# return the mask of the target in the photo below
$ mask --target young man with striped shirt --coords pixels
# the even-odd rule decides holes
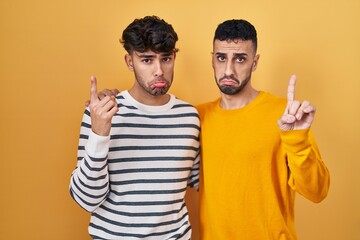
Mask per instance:
[[[155,16],[148,16],[141,19],[136,19],[124,30],[121,41],[127,52],[125,59],[128,69],[134,72],[135,80],[131,89],[125,90],[114,96],[106,96],[100,100],[97,95],[96,78],[91,76],[90,105],[86,109],[81,123],[77,165],[71,177],[70,192],[75,201],[86,210],[92,213],[89,228],[89,233],[93,239],[191,239],[191,228],[184,198],[187,186],[197,188],[199,169],[199,141],[200,125],[197,111],[192,105],[176,98],[174,95],[167,93],[173,81],[174,62],[177,50],[175,46],[178,37],[172,26]]]

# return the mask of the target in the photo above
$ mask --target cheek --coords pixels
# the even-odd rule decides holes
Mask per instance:
[[[252,65],[248,64],[249,65],[243,65],[239,66],[234,69],[235,73],[233,74],[238,75],[246,75],[250,72],[252,71]]]
[[[223,71],[221,66],[218,64],[213,64],[213,66],[214,72],[216,76],[222,75],[224,71]]]
[[[172,75],[174,71],[174,65],[167,65],[163,67],[164,72],[168,75]]]
[[[144,82],[145,82],[147,78],[148,80],[150,75],[149,74],[146,70],[146,69],[139,67],[137,68],[135,68],[135,70],[136,78],[141,81]]]

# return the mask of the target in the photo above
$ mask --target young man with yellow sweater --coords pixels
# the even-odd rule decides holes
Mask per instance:
[[[215,101],[198,106],[201,122],[201,147],[202,155],[200,171],[200,204],[201,240],[233,240],[237,239],[252,240],[297,240],[294,222],[294,201],[296,192],[314,202],[320,202],[326,197],[329,186],[329,173],[322,160],[310,127],[313,121],[316,108],[307,101],[300,102],[294,99],[296,77],[292,76],[289,83],[287,99],[278,98],[268,93],[254,89],[251,83],[251,73],[256,70],[259,59],[257,52],[257,36],[255,28],[246,20],[227,20],[217,27],[213,43],[212,63],[216,82],[220,90],[221,97]]]

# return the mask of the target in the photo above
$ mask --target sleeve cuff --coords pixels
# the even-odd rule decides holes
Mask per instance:
[[[281,139],[284,144],[286,149],[289,151],[296,153],[301,151],[309,147],[311,144],[309,140],[308,136],[310,129],[304,129],[302,130],[297,130],[281,131],[280,133]]]
[[[95,158],[105,158],[108,154],[109,148],[110,136],[101,136],[96,134],[91,130],[89,134],[89,138],[87,143],[85,147],[85,150],[88,155]]]

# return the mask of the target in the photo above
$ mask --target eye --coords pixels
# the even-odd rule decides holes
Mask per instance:
[[[170,57],[165,57],[161,59],[163,60],[161,61],[165,62],[169,62],[173,59]]]
[[[220,55],[218,56],[217,57],[218,61],[223,62],[226,60],[225,56]]]
[[[143,61],[142,62],[146,64],[152,63],[150,62],[153,60],[146,58],[141,60]]]
[[[236,60],[236,62],[242,63],[243,62],[246,60],[245,57],[240,56],[242,57],[237,57]]]

